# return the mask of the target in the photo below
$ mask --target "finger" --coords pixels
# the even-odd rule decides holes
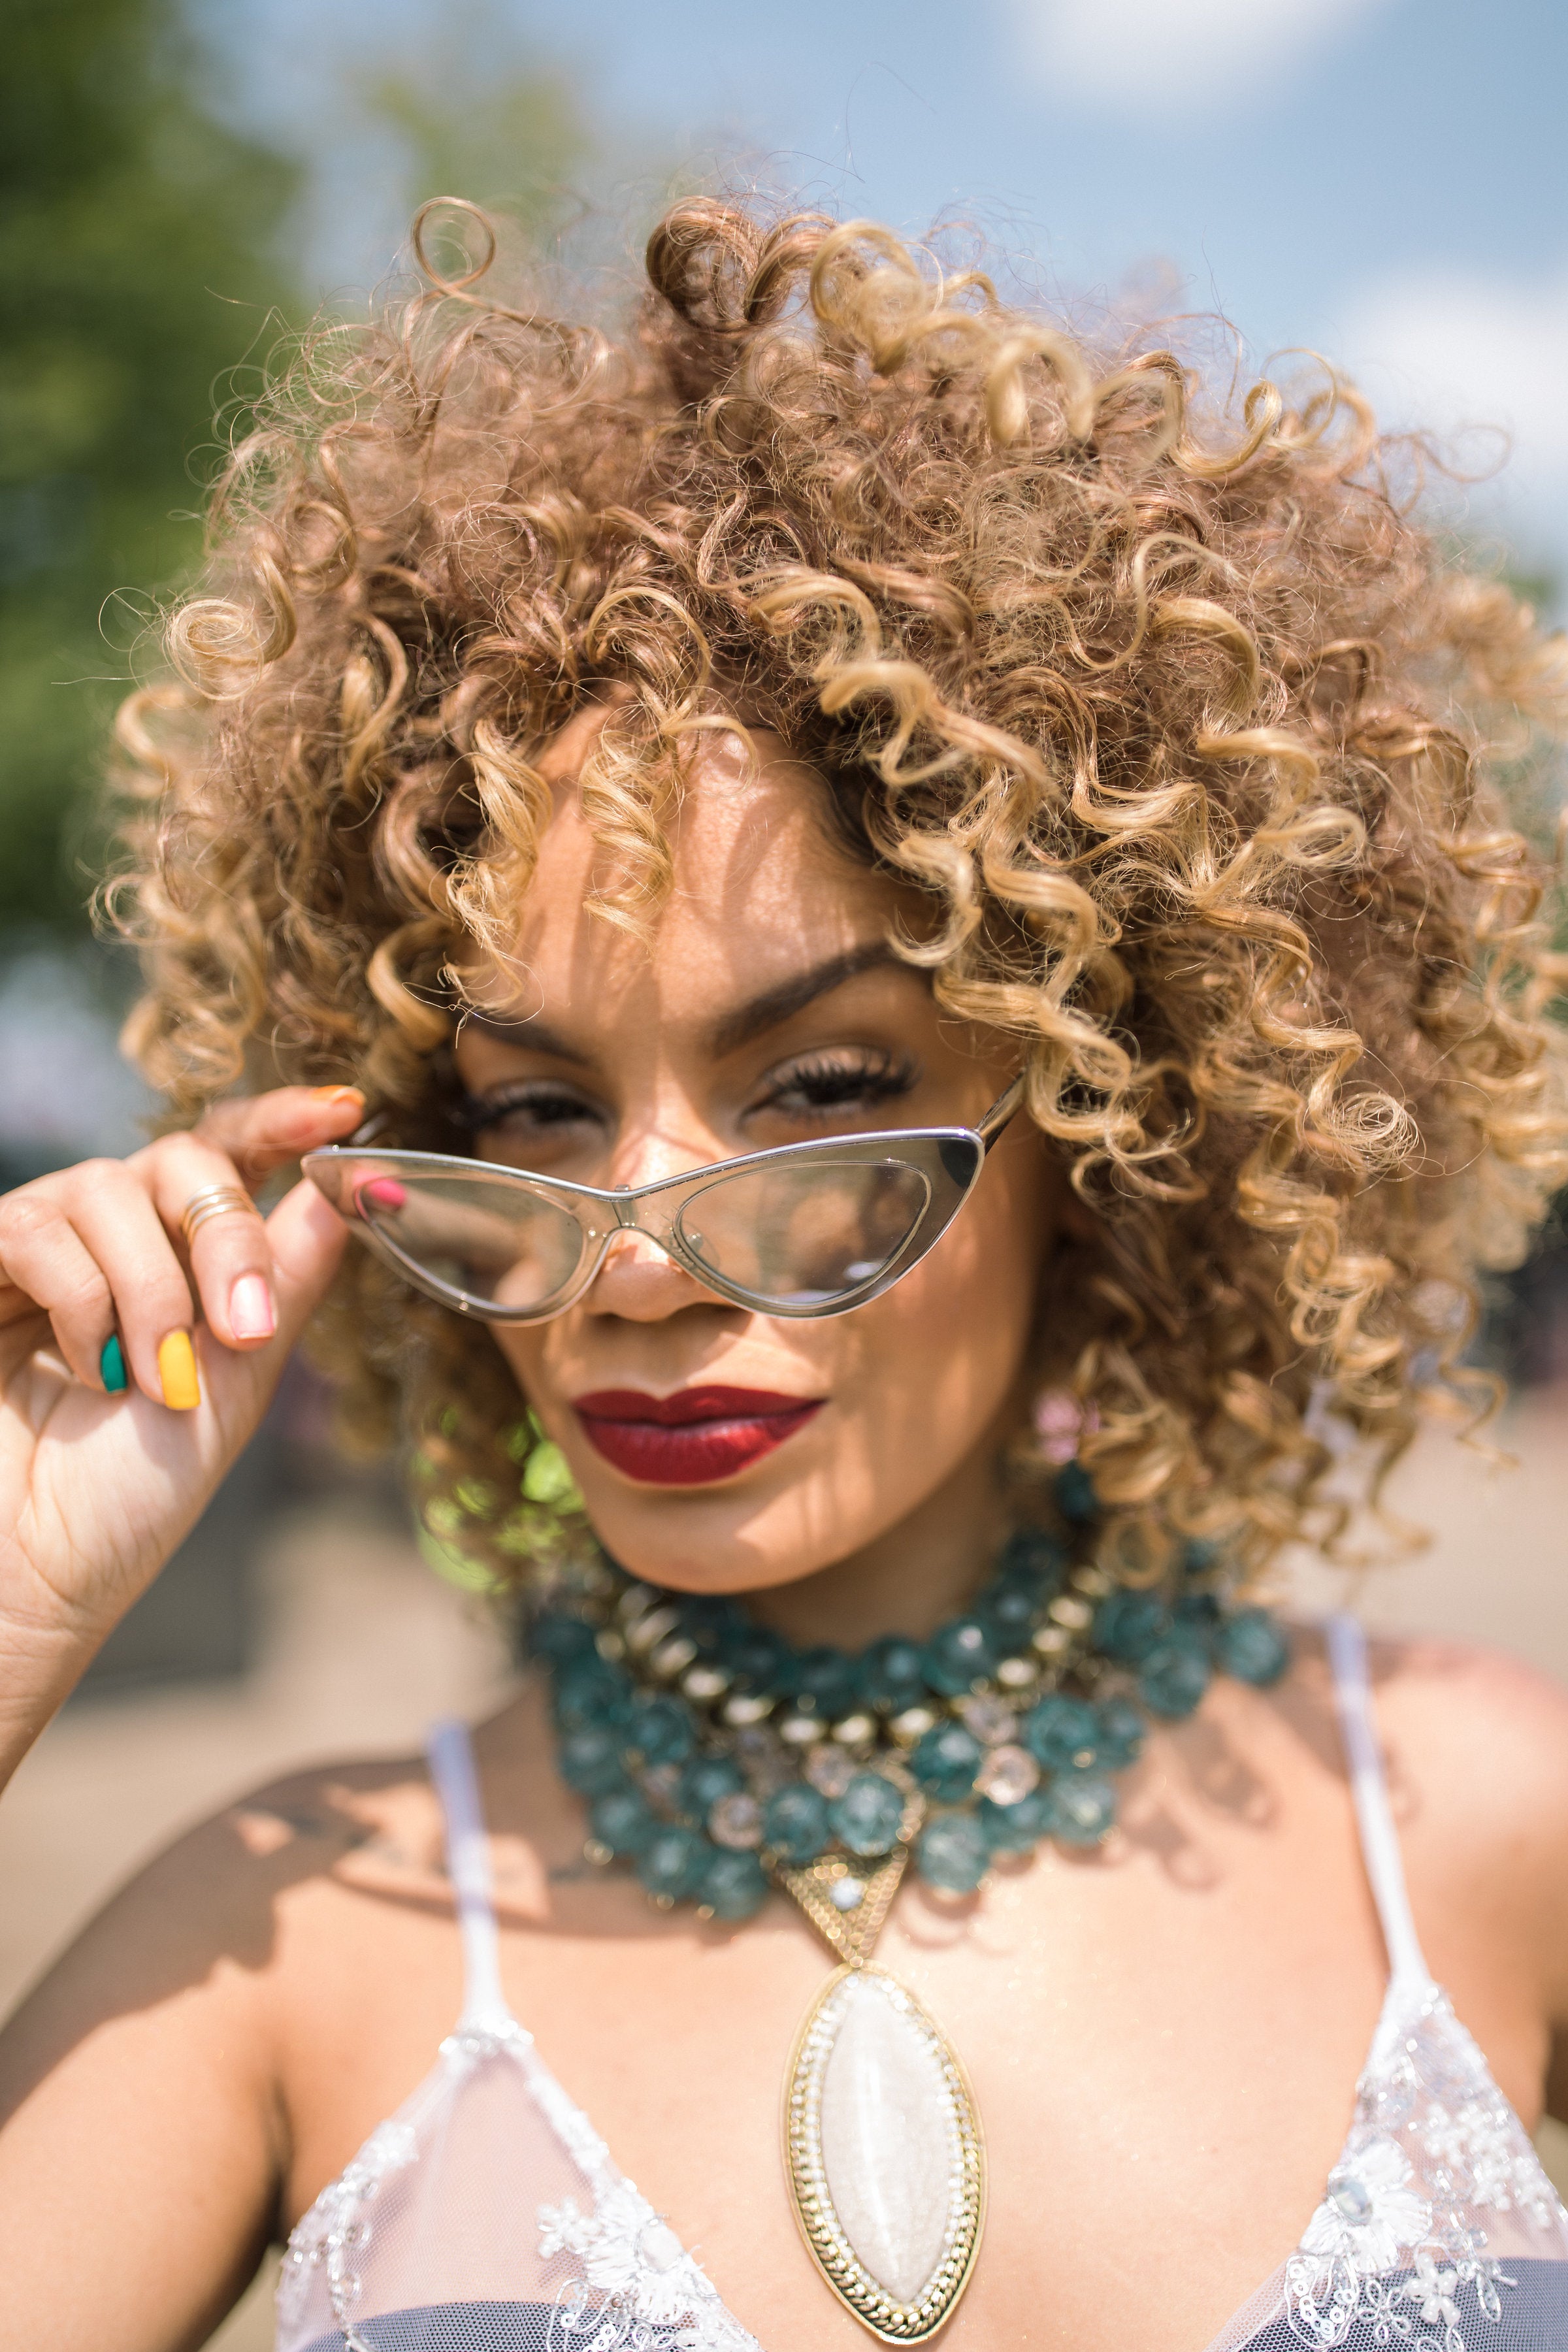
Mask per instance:
[[[249,1201],[234,1161],[192,1134],[166,1137],[147,1167],[153,1203],[167,1228],[184,1241],[202,1315],[214,1335],[228,1348],[258,1347],[271,1339],[277,1327],[271,1255],[261,1214]],[[192,1204],[207,1211],[187,1234],[184,1219]]]
[[[124,1161],[88,1161],[0,1203],[0,1257],[11,1280],[47,1311],[62,1355],[73,1373],[90,1386],[104,1386],[100,1367],[104,1343],[116,1330],[130,1374],[143,1391],[181,1408],[194,1403],[195,1367],[189,1346],[194,1307],[189,1287],[168,1234],[142,1182]]]
[[[287,1193],[267,1220],[267,1234],[275,1269],[279,1351],[292,1347],[321,1297],[349,1243],[349,1226],[314,1186],[303,1179]]]
[[[363,1122],[365,1106],[363,1093],[353,1087],[280,1087],[255,1097],[226,1099],[211,1107],[194,1131],[196,1138],[227,1155],[249,1185],[306,1151],[342,1139]]]

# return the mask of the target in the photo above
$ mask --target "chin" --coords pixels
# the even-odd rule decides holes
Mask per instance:
[[[743,1476],[698,1487],[636,1487],[590,1474],[581,1481],[590,1521],[606,1549],[622,1567],[653,1583],[690,1593],[742,1593],[796,1581],[853,1551],[878,1530],[836,1499],[832,1485],[798,1469],[763,1480]]]

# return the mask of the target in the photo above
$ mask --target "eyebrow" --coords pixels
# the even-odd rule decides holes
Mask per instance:
[[[773,986],[721,1017],[710,1031],[709,1045],[715,1056],[723,1056],[777,1026],[866,971],[892,966],[904,968],[885,941],[865,942]]]
[[[819,999],[866,971],[882,968],[909,969],[885,941],[864,942],[773,986],[721,1017],[708,1031],[707,1047],[718,1058],[732,1052],[787,1021]],[[469,1007],[464,1014],[464,1024],[504,1043],[588,1067],[594,1057],[537,1016],[514,1018]]]

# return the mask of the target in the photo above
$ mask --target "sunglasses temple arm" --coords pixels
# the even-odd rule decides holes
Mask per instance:
[[[978,1123],[974,1131],[988,1149],[1024,1102],[1026,1087],[1026,1072],[1020,1072]]]

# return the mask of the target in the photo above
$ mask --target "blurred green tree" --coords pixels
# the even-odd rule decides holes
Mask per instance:
[[[304,131],[299,156],[282,152],[293,126],[248,136],[226,118],[208,55],[177,0],[0,0],[6,70],[0,83],[0,937],[43,924],[79,937],[101,846],[98,814],[108,719],[160,595],[177,586],[199,559],[201,485],[221,456],[219,442],[261,385],[270,352],[311,304],[283,262],[301,192],[329,161]],[[447,0],[423,10],[374,72],[342,64],[316,135],[342,140],[357,121],[387,140],[384,200],[402,223],[425,197],[449,193],[500,205],[531,242],[563,219],[564,184],[591,145],[567,81],[530,52],[502,0]]]
[[[125,682],[131,648],[148,614],[146,593],[174,583],[200,552],[195,450],[211,436],[215,409],[245,388],[238,363],[259,365],[293,296],[274,254],[300,177],[298,165],[225,126],[210,100],[205,61],[171,0],[4,0],[5,76],[0,81],[0,925],[81,926],[108,713]]]

